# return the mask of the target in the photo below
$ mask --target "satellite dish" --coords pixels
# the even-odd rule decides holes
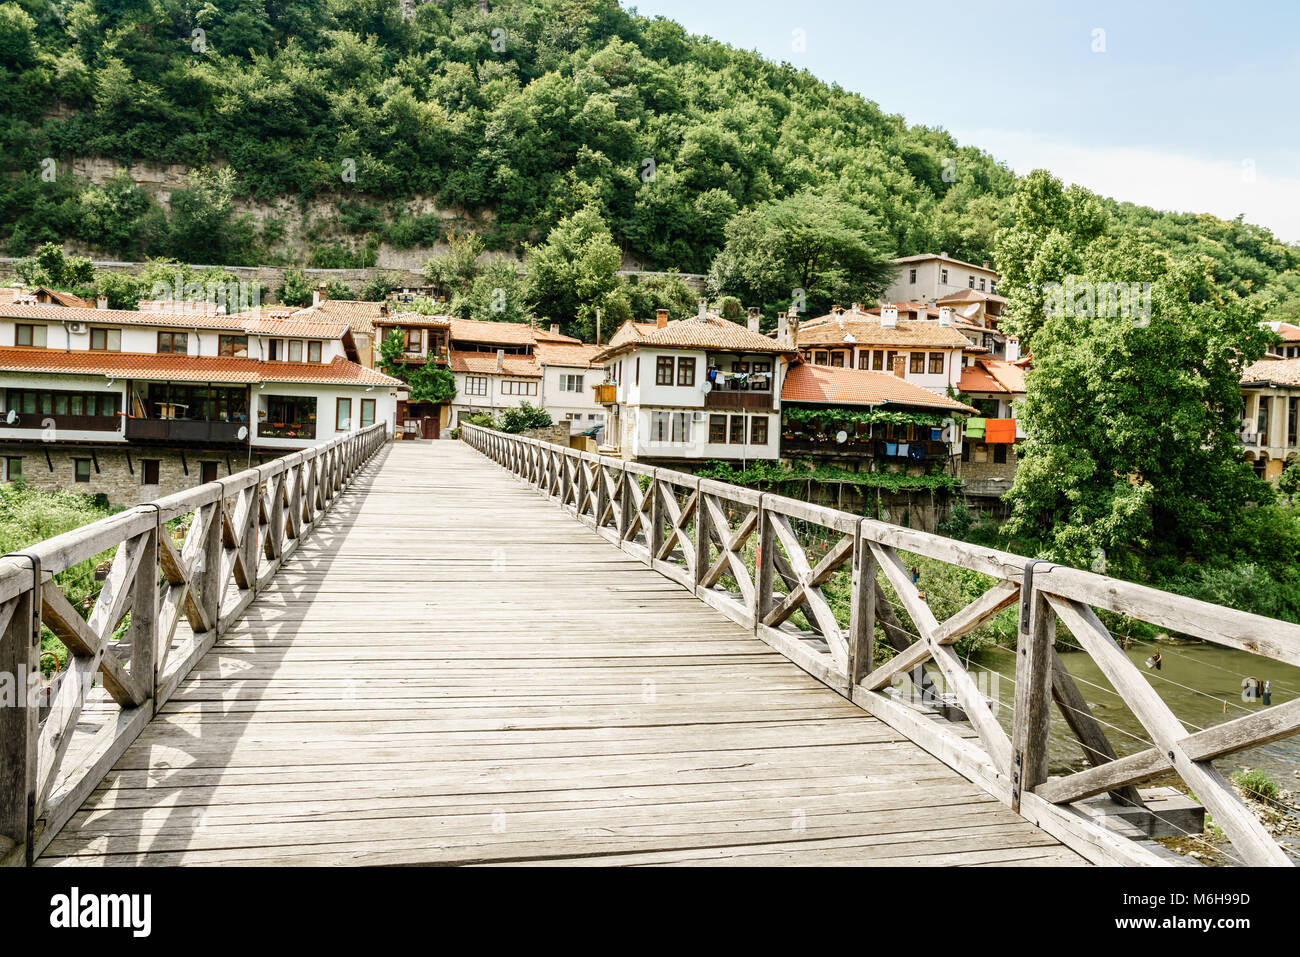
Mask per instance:
[[[847,441],[848,435],[846,431],[840,430],[835,437],[835,441],[839,444],[843,444]]]
[[[707,394],[711,392],[713,387],[712,383],[706,380],[703,384],[702,388],[704,393]]]
[[[18,412],[12,409],[7,412],[6,419],[6,424],[13,425],[18,421]]]
[[[241,441],[245,440],[248,436],[248,430],[246,426],[241,426],[237,432],[237,439]]]

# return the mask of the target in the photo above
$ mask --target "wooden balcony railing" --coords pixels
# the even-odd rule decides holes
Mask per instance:
[[[0,864],[29,863],[50,841],[220,635],[236,621],[388,436],[382,423],[225,478],[105,518],[0,558],[0,678],[11,678],[23,692],[0,707]],[[112,563],[87,617],[64,594],[60,574],[112,551]],[[40,659],[42,628],[48,628],[68,648],[69,659],[44,708]],[[181,541],[172,541],[177,524],[185,528]],[[118,641],[117,632],[129,614],[129,623]]]
[[[464,441],[538,489],[600,535],[710,604],[829,686],[925,749],[1037,826],[1096,863],[1166,865],[1171,861],[1101,825],[1072,804],[1108,792],[1118,802],[1147,810],[1135,785],[1156,775],[1176,773],[1232,842],[1232,857],[1245,864],[1286,865],[1292,860],[1239,798],[1213,760],[1292,735],[1300,729],[1300,696],[1202,730],[1189,730],[1112,636],[1101,616],[1139,622],[1258,656],[1262,674],[1270,661],[1300,666],[1300,626],[1051,563],[1027,558],[771,494],[471,426],[461,426]],[[997,712],[954,647],[957,641],[1012,608],[1017,628],[1013,703]],[[1115,710],[1118,697],[1140,725],[1139,746],[1121,738],[1121,757],[1087,698],[1102,686],[1074,679],[1054,645],[1058,627],[1074,638],[1109,685],[1105,707]],[[955,566],[984,589],[975,600],[941,594],[914,580],[909,568],[926,561]],[[1048,747],[1056,705],[1056,735],[1072,734],[1090,767],[1049,776]],[[969,728],[937,720],[933,702],[952,700],[969,721]],[[885,693],[907,677],[917,692],[911,696]],[[876,634],[894,653],[884,661],[876,657]]]
[[[772,392],[753,392],[715,388],[704,396],[704,406],[705,410],[726,410],[771,411],[773,407]]]
[[[128,439],[134,441],[156,441],[194,443],[235,444],[240,442],[239,429],[247,429],[249,423],[177,419],[155,419],[127,418],[125,434]]]
[[[593,386],[595,397],[595,403],[602,405],[610,405],[615,404],[617,400],[616,395],[617,386],[611,383],[609,384],[600,384]]]

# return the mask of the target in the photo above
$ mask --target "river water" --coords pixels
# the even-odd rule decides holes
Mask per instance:
[[[1160,643],[1162,659],[1159,671],[1144,665],[1157,646],[1136,642],[1125,652],[1190,733],[1258,711],[1265,707],[1259,699],[1243,700],[1242,679],[1249,676],[1270,681],[1273,707],[1300,697],[1300,669],[1216,645]],[[1064,652],[1062,658],[1120,757],[1150,747],[1148,734],[1101,673],[1089,655],[1081,652]],[[1289,805],[1300,806],[1300,734],[1262,747],[1224,756],[1214,764],[1225,776],[1245,768],[1265,770],[1281,788],[1297,794],[1284,800]],[[1010,734],[1014,699],[1015,653],[1009,649],[993,648],[983,650],[967,663],[985,696],[998,702],[998,719]],[[1088,767],[1083,752],[1057,710],[1052,711],[1051,750],[1052,774]],[[1290,834],[1283,843],[1300,860],[1300,838]]]

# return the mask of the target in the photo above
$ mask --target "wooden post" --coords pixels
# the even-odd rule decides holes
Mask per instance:
[[[651,476],[647,494],[650,498],[648,512],[650,520],[650,528],[646,530],[646,544],[648,549],[647,564],[652,566],[663,541],[663,511],[660,498],[660,486],[657,468]]]
[[[692,585],[692,590],[698,590],[710,566],[710,547],[712,520],[704,491],[697,484],[695,512],[695,564]]]
[[[874,554],[864,541],[861,522],[855,527],[852,575],[850,620],[848,634],[850,698],[853,689],[864,676],[874,670],[874,640],[876,609],[876,585],[878,574],[878,564]]]
[[[35,805],[38,768],[39,714],[37,691],[40,682],[39,661],[40,631],[40,563],[34,558],[20,556],[32,564],[33,588],[0,607],[0,677],[11,684],[14,701],[0,700],[0,864],[30,864],[33,856],[32,833],[35,822]]]
[[[755,585],[753,614],[756,630],[766,615],[771,611],[774,604],[772,596],[773,588],[776,541],[775,533],[769,510],[769,495],[763,494],[758,505],[758,518]]]
[[[209,524],[202,548],[203,566],[197,577],[200,592],[199,600],[214,631],[220,632],[220,611],[225,585],[221,573],[223,546],[223,535],[224,487],[219,486],[219,493],[215,502],[208,507],[210,511]]]
[[[157,520],[154,529],[143,534],[142,553],[134,576],[129,634],[130,645],[130,674],[156,708],[158,645],[158,536],[167,531]],[[159,511],[154,507],[155,520]]]
[[[1030,560],[1025,567],[1021,596],[1017,649],[1012,744],[1012,811],[1019,812],[1022,792],[1033,789],[1047,780],[1052,678],[1052,656],[1056,617],[1033,582],[1034,567],[1041,562]]]

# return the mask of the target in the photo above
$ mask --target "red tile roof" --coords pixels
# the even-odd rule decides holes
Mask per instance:
[[[314,321],[321,320],[346,322],[356,334],[373,335],[373,323],[385,314],[386,303],[354,300],[344,300],[326,299],[318,305],[306,307],[296,315],[300,319]]]
[[[1253,363],[1242,372],[1242,385],[1257,385],[1300,386],[1300,358],[1279,359],[1275,358],[1264,358]]]
[[[976,359],[976,365],[964,367],[958,386],[960,391],[966,393],[1001,393],[1017,395],[1023,395],[1026,390],[1024,375],[1024,367],[1020,364],[993,358]]]
[[[329,364],[265,362],[253,358],[93,352],[69,352],[57,350],[17,348],[0,348],[0,371],[26,373],[80,375],[98,375],[112,378],[163,381],[218,382],[227,383],[294,382],[325,384],[400,386],[400,380],[339,357]]]
[[[245,322],[237,316],[218,316],[195,314],[174,314],[136,311],[57,306],[52,304],[20,305],[0,302],[0,316],[14,320],[92,323],[102,325],[136,325],[170,327],[189,329],[198,328],[242,332]]]
[[[587,368],[604,347],[586,343],[565,343],[542,341],[537,344],[534,354],[539,365],[546,365]]]
[[[508,355],[503,357],[502,368],[498,369],[496,353],[451,351],[449,358],[450,366],[453,372],[468,373],[479,375],[500,375],[517,378],[541,378],[541,371],[531,356]]]
[[[800,402],[837,405],[863,405],[867,406],[898,405],[917,406],[963,413],[975,413],[976,409],[935,393],[888,373],[800,363],[789,366],[781,392],[781,402]]]
[[[454,345],[457,341],[501,345],[534,345],[540,341],[580,343],[578,339],[553,333],[547,330],[520,323],[503,321],[499,322],[451,318],[451,338]]]
[[[906,319],[901,313],[895,328],[883,328],[880,316],[865,312],[847,310],[811,319],[800,325],[798,340],[800,347],[811,346],[907,346],[949,348],[966,348],[971,344],[966,337],[950,326],[941,326],[937,320]],[[845,342],[845,336],[852,336],[852,341]]]
[[[792,354],[795,350],[761,333],[750,331],[746,325],[709,315],[703,322],[696,317],[669,321],[663,328],[654,323],[624,322],[612,337],[608,346],[594,358],[598,361],[604,361],[618,354],[638,346],[660,347],[744,353]]]

